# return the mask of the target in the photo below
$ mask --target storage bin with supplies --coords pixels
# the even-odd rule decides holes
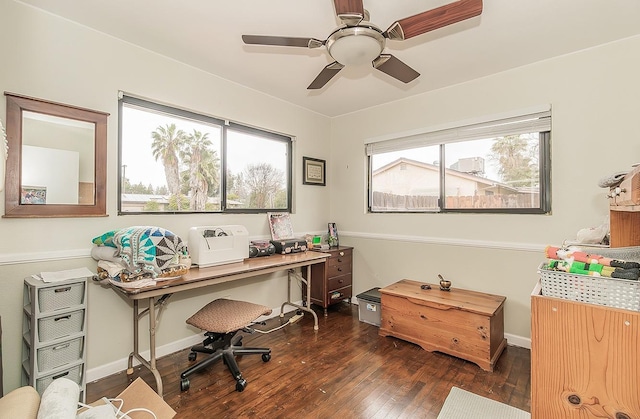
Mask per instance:
[[[570,273],[550,269],[547,263],[542,263],[538,270],[541,279],[542,295],[593,304],[636,311],[640,311],[640,281]],[[615,248],[599,248],[584,246],[573,246],[568,249],[599,255],[608,258],[630,262],[640,262],[640,246]]]

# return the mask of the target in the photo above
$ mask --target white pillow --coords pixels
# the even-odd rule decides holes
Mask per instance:
[[[78,405],[80,389],[77,383],[69,379],[62,377],[52,381],[42,394],[40,405],[38,412],[37,419],[75,419]]]

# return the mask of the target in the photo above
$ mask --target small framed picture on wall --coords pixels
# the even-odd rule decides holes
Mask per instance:
[[[303,157],[303,184],[308,185],[314,185],[325,186],[326,184],[325,175],[326,177],[326,161],[324,160],[307,157]]]

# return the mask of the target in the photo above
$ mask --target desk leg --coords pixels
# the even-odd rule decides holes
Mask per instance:
[[[139,315],[139,300],[133,300],[133,351],[129,355],[128,360],[128,364],[127,375],[133,374],[133,357],[139,358],[139,329],[138,325]]]
[[[288,278],[287,301],[282,304],[280,317],[284,317],[284,309],[285,305],[290,305],[297,308],[297,309],[311,313],[314,319],[314,329],[315,331],[319,330],[318,322],[318,318],[315,312],[311,308],[310,296],[311,282],[311,265],[306,265],[307,273],[307,277],[306,281],[302,276],[297,276],[301,281],[306,284],[307,288],[306,302],[306,306],[301,306],[292,302],[291,301],[291,275],[298,275],[292,270],[288,270]]]
[[[134,300],[133,313],[133,345],[134,347],[128,358],[128,364],[127,375],[133,374],[133,358],[135,357],[141,364],[152,372],[156,381],[158,396],[163,397],[163,388],[162,379],[160,374],[156,367],[156,344],[155,346],[156,318],[155,301],[153,297],[150,297],[148,310],[149,318],[150,360],[148,361],[139,353],[139,327],[138,325],[141,314],[139,311],[139,300]]]

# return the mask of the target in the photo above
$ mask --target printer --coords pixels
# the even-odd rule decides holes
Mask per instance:
[[[188,246],[192,263],[201,267],[207,267],[231,263],[240,262],[249,257],[249,248],[248,231],[243,225],[223,225],[221,226],[206,226],[192,227],[189,231]]]

